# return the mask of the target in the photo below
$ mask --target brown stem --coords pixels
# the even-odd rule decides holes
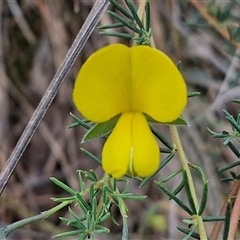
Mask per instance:
[[[239,187],[236,199],[234,203],[233,210],[232,208],[232,213],[230,221],[230,227],[229,231],[228,240],[234,240],[236,233],[238,225],[239,218],[240,214],[240,187]]]
[[[235,181],[232,187],[224,204],[220,212],[219,216],[225,216],[227,205],[228,201],[239,192],[240,186],[240,180],[236,180],[238,181]],[[217,221],[214,226],[210,235],[210,239],[213,240],[217,240],[218,236],[219,233],[223,224],[223,221]]]

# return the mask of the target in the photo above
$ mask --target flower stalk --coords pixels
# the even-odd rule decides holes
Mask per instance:
[[[191,172],[189,167],[189,163],[187,159],[178,134],[177,127],[173,125],[170,125],[170,130],[173,142],[176,147],[176,151],[178,152],[179,158],[181,162],[183,168],[186,172],[187,177],[190,191],[193,202],[196,210],[199,211],[199,205],[195,188]],[[207,236],[203,222],[203,221],[202,217],[197,214],[193,216],[192,216],[197,225],[199,234],[201,240],[207,239]]]

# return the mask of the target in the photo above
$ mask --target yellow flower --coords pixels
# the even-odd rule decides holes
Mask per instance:
[[[172,122],[178,118],[182,112],[187,102],[187,92],[185,83],[180,73],[170,58],[160,51],[148,46],[135,46],[130,48],[121,44],[113,44],[102,48],[91,55],[83,65],[78,74],[73,93],[73,99],[77,108],[85,118],[97,123],[104,122],[117,115],[121,114],[119,119],[103,148],[102,155],[102,161],[103,169],[109,174],[116,178],[119,178],[128,173],[134,176],[146,177],[154,173],[157,169],[160,162],[160,157],[159,148],[156,140],[151,131],[144,114],[151,116],[154,120],[164,123]]]

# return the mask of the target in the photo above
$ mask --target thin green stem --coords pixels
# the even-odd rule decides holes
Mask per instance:
[[[178,134],[177,127],[173,125],[169,125],[170,129],[173,141],[173,142],[175,145],[183,168],[186,172],[189,188],[195,208],[197,211],[198,213],[199,208],[199,204],[197,198],[197,196],[193,180],[191,172],[189,167],[189,163],[187,159]],[[194,221],[197,223],[198,230],[200,237],[201,240],[203,240],[207,239],[207,236],[203,222],[203,221],[202,217],[198,215],[193,215],[195,216],[192,216]]]
[[[173,142],[175,145],[178,152],[181,163],[183,168],[186,172],[189,188],[196,211],[197,209],[197,214],[199,211],[199,206],[198,202],[195,188],[192,176],[190,171],[189,164],[189,163],[187,159],[183,148],[180,140],[176,126],[172,125],[169,125],[170,129],[173,141]],[[198,215],[192,215],[193,219],[196,223],[198,228],[198,230],[200,237],[201,240],[205,240],[208,239],[207,236],[206,231],[204,226],[202,217]],[[155,44],[154,39],[152,36],[150,39],[150,44],[149,44],[151,47],[155,48]]]
[[[119,210],[121,214],[123,222],[122,236],[121,240],[128,240],[128,229],[127,212],[128,210],[126,205],[122,197],[121,196],[114,198],[116,199],[118,204]],[[105,181],[107,181],[113,186],[114,186],[114,181],[116,181],[112,178],[109,178],[109,177],[106,173],[105,176]],[[120,192],[118,188],[117,187],[113,187],[114,190],[114,194],[118,195]]]
[[[7,236],[13,231],[28,224],[33,223],[40,220],[44,220],[64,207],[72,203],[75,200],[68,200],[70,201],[65,201],[56,206],[49,210],[42,212],[42,213],[35,216],[20,220],[5,227],[1,228],[0,229],[0,240],[6,239]]]
[[[127,240],[128,238],[128,229],[127,214],[127,209],[125,203],[121,197],[118,197],[119,209],[123,219],[123,223],[122,236],[122,240]]]

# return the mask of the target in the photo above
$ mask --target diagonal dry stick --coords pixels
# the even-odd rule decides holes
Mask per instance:
[[[24,151],[31,139],[41,121],[52,102],[65,79],[72,66],[87,40],[96,26],[101,17],[105,11],[109,4],[109,0],[98,0],[94,5],[85,22],[68,52],[64,60],[45,93],[38,106],[32,116],[20,138],[8,160],[5,166],[0,175],[0,195],[13,172],[19,161]]]

